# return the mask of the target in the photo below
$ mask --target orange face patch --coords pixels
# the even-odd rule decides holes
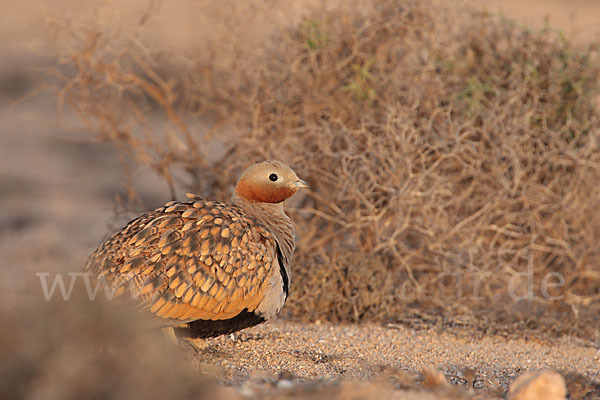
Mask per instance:
[[[251,201],[271,203],[279,203],[294,195],[298,189],[284,186],[279,186],[268,183],[263,183],[259,184],[242,179],[237,184],[236,191],[239,196]]]

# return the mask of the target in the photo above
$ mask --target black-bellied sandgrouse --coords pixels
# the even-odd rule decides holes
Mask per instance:
[[[116,294],[128,293],[158,318],[162,326],[182,328],[183,336],[203,338],[226,334],[264,322],[277,314],[286,300],[290,286],[290,267],[295,244],[295,232],[292,222],[284,212],[283,202],[307,184],[289,167],[279,161],[266,161],[249,167],[242,173],[230,202],[205,201],[171,202],[162,207],[136,218],[102,244],[89,258],[85,268],[96,276],[102,276],[117,289]]]

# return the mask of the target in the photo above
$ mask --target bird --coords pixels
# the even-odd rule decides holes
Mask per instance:
[[[172,201],[129,222],[125,227],[108,238],[90,256],[83,269],[98,279],[102,278],[113,287],[117,296],[127,294],[163,328],[172,328],[175,336],[200,339],[229,334],[265,322],[278,314],[287,299],[290,290],[292,256],[295,249],[295,227],[284,211],[283,202],[308,185],[289,167],[280,161],[265,161],[250,166],[241,173],[229,202],[207,201],[193,194],[190,201]]]

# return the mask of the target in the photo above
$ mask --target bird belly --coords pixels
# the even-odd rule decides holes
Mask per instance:
[[[187,327],[178,329],[178,335],[196,338],[202,338],[213,337],[231,333],[262,323],[278,314],[286,300],[286,296],[283,285],[283,278],[278,268],[273,268],[273,272],[266,283],[264,291],[264,298],[252,312],[245,309],[233,318],[222,320],[197,320],[188,322]]]
[[[264,298],[259,304],[255,312],[266,320],[270,319],[279,313],[286,299],[286,295],[283,286],[283,282],[281,274],[278,268],[273,268],[273,271],[267,285]]]
[[[215,337],[235,332],[245,328],[257,325],[265,321],[266,320],[255,312],[249,312],[246,308],[233,318],[223,320],[198,320],[189,322],[186,327],[175,327],[178,336],[196,338],[204,338]]]

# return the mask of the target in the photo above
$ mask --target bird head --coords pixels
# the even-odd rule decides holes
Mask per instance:
[[[291,168],[279,161],[266,161],[249,166],[241,175],[236,186],[234,197],[239,197],[251,202],[280,203],[287,199],[297,192],[301,188],[307,188],[308,184],[297,176]]]

